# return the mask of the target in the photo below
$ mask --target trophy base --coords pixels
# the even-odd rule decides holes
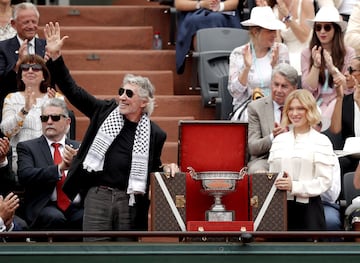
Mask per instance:
[[[234,211],[215,211],[210,210],[206,211],[206,221],[219,222],[230,221],[234,221]]]

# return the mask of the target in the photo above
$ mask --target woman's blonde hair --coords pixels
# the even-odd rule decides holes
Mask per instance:
[[[290,109],[290,105],[293,100],[296,99],[300,102],[305,109],[306,111],[306,115],[305,115],[308,122],[309,126],[312,126],[318,124],[321,120],[321,116],[317,106],[316,101],[314,97],[308,90],[303,89],[299,89],[291,92],[286,99],[284,107],[283,114],[282,122],[281,123],[283,127],[287,126],[292,123],[291,122],[288,117],[288,113]]]

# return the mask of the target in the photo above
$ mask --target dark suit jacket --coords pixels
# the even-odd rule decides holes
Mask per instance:
[[[353,94],[348,94],[350,95],[345,95],[343,99],[342,114],[342,128],[341,132],[343,140],[344,140],[349,137],[353,137],[355,136],[354,125],[354,99]]]
[[[45,137],[42,136],[38,138],[18,143],[17,147],[18,159],[18,175],[20,184],[25,188],[24,204],[25,208],[25,218],[30,226],[34,223],[41,209],[47,205],[58,181],[58,167],[54,163],[51,152]],[[75,148],[79,146],[79,143],[75,141],[66,139],[65,144],[72,144]]]
[[[18,59],[18,50],[20,46],[19,42],[16,36],[6,40],[0,41],[0,105],[2,109],[3,101],[7,94],[17,91],[16,74],[17,74],[13,69]],[[45,52],[46,40],[37,38],[35,38],[35,53],[42,57],[45,57]],[[0,116],[1,118],[1,111]]]
[[[10,163],[9,164],[5,166],[0,168],[0,195],[3,195],[4,198],[9,192],[14,191],[16,186],[15,173],[12,171]]]
[[[65,65],[62,56],[54,62],[49,60],[48,67],[51,73],[53,79],[59,88],[69,101],[85,115],[90,118],[90,123],[86,133],[83,139],[77,155],[72,164],[63,188],[64,191],[72,200],[79,191],[85,194],[92,185],[92,179],[89,174],[83,169],[82,164],[100,126],[106,118],[118,105],[114,99],[110,100],[100,100],[96,98],[77,85],[70,75],[69,71]],[[153,122],[151,122],[150,149],[149,154],[148,171],[151,172],[160,171],[161,161],[161,152],[166,139],[166,133],[157,125]]]

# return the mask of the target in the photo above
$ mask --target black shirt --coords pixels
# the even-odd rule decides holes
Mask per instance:
[[[132,152],[134,143],[135,134],[138,123],[131,122],[125,118],[124,126],[118,136],[114,140],[107,151],[105,155],[104,167],[103,172],[98,175],[97,185],[110,186],[108,187],[117,188],[121,190],[126,190],[128,185],[128,181],[131,167],[132,156]]]

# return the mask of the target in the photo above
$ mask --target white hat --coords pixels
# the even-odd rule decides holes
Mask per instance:
[[[268,6],[258,6],[251,9],[250,19],[246,20],[240,23],[244,26],[257,26],[271,30],[276,30],[285,29],[286,25],[275,17],[275,15],[272,9]]]
[[[307,20],[307,23],[311,26],[309,27],[313,28],[315,22],[330,22],[338,24],[343,32],[345,31],[347,26],[347,22],[343,21],[340,16],[339,12],[337,8],[333,6],[322,6],[316,14],[315,18],[311,20]]]

